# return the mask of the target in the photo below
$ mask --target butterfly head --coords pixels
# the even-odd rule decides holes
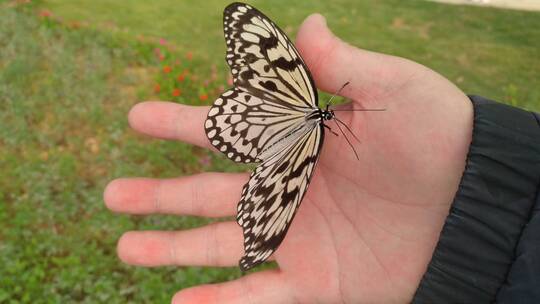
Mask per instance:
[[[326,109],[321,112],[321,115],[324,120],[330,120],[334,118],[335,116],[335,114],[333,110],[330,110]]]

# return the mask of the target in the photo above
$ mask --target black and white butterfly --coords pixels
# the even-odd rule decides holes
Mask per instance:
[[[239,262],[240,270],[245,271],[265,261],[278,247],[283,240],[308,187],[324,141],[324,122],[335,118],[333,110],[318,108],[318,93],[309,70],[289,38],[265,15],[251,6],[243,3],[232,3],[224,9],[224,33],[227,47],[226,60],[232,72],[235,87],[223,93],[213,104],[205,122],[205,130],[211,144],[233,161],[244,163],[260,163],[252,173],[248,182],[243,188],[241,199],[238,205],[237,222],[243,228],[245,254]]]

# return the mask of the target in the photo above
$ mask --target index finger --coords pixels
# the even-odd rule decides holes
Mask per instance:
[[[209,106],[191,106],[170,102],[149,101],[136,104],[130,111],[128,117],[130,126],[135,130],[144,134],[160,138],[181,140],[181,141],[202,147],[214,149],[207,138],[204,129],[204,122],[207,116],[209,110]]]

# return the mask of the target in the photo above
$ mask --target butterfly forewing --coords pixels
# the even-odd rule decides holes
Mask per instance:
[[[309,71],[294,46],[283,32],[262,13],[247,4],[233,3],[224,10],[224,28],[227,51],[226,59],[231,69],[235,87],[223,93],[214,103],[209,112],[205,125],[205,131],[212,145],[236,162],[260,162],[243,189],[238,208],[237,221],[243,229],[245,255],[240,261],[240,269],[247,270],[265,261],[278,247],[285,235],[308,186],[323,143],[324,133],[317,98],[317,91]]]
[[[289,39],[272,21],[259,11],[249,5],[240,3],[233,3],[224,10],[224,30],[227,47],[226,60],[231,69],[235,85],[240,88],[254,95],[263,97],[268,100],[275,100],[291,106],[305,107],[312,108],[317,106],[317,92],[310,73],[296,49]]]

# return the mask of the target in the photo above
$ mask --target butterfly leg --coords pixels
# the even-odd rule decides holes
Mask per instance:
[[[339,136],[339,134],[333,131],[328,125],[324,124],[323,123],[323,127],[327,129],[333,134],[336,136]]]

